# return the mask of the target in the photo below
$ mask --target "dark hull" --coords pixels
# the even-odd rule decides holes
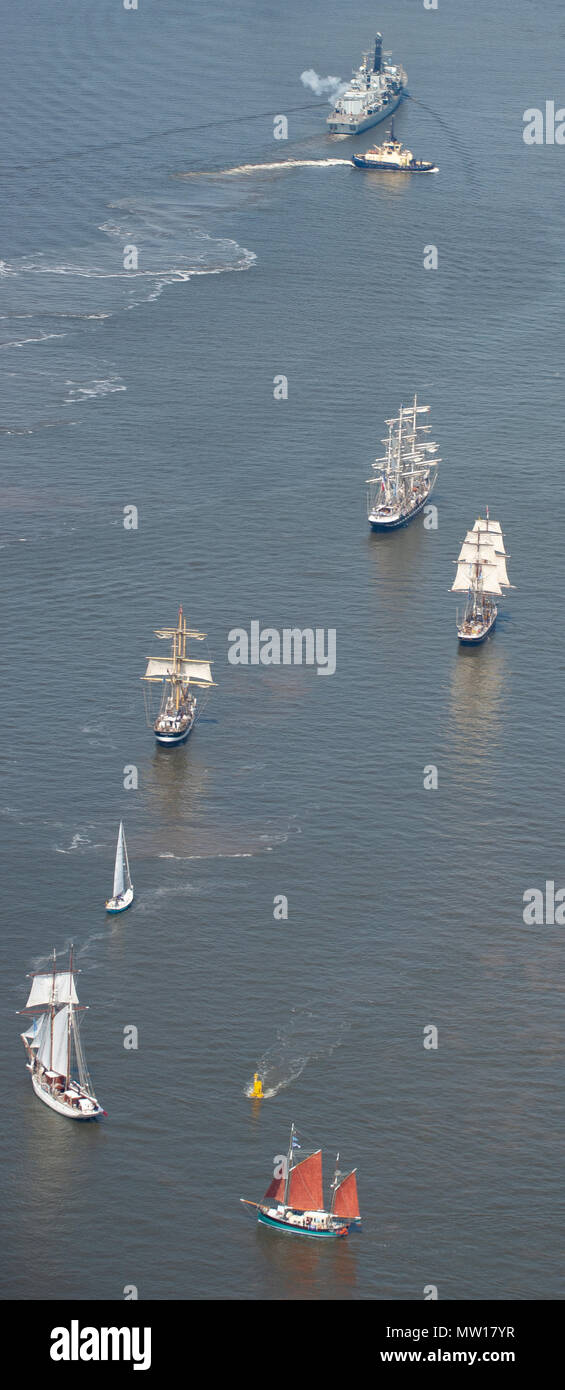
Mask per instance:
[[[497,611],[496,609],[488,625],[476,635],[466,634],[458,629],[458,638],[461,645],[468,646],[476,646],[482,643],[493,629],[495,625],[497,616]]]
[[[194,720],[186,729],[178,733],[154,730],[156,739],[159,744],[164,747],[174,747],[186,742],[193,728]]]
[[[370,520],[371,529],[378,532],[389,532],[404,527],[421,512],[429,498],[430,492],[413,509],[398,520],[390,521],[386,521]]]
[[[405,174],[420,174],[436,172],[436,166],[430,163],[415,163],[404,167],[392,165],[386,162],[372,161],[368,160],[362,155],[352,155],[352,162],[355,167],[366,170],[372,170],[392,173]]]

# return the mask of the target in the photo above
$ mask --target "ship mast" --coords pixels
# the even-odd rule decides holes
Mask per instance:
[[[51,1072],[53,1065],[53,1051],[54,1029],[55,999],[56,977],[56,952],[54,947],[53,954],[53,965],[50,1008],[50,1062],[49,1069]]]
[[[291,1127],[288,1152],[287,1157],[284,1196],[284,1206],[288,1205],[288,1198],[293,1155],[293,1142],[295,1134],[295,1126],[292,1122]]]
[[[335,1198],[338,1184],[338,1177],[340,1176],[339,1163],[339,1151],[336,1155],[336,1163],[334,1177],[331,1186],[330,1216],[333,1214]]]
[[[73,978],[73,945],[71,943],[69,957],[69,980],[70,984],[69,993],[69,1000],[67,1026],[67,1060],[66,1083],[66,1089],[68,1089],[71,1072],[71,1031],[73,1020],[72,988]]]

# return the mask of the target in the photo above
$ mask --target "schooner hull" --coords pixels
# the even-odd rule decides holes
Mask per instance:
[[[99,1118],[104,1113],[101,1107],[96,1103],[96,1108],[91,1111],[84,1111],[77,1107],[73,1107],[59,1099],[41,1085],[35,1074],[32,1074],[31,1078],[34,1091],[37,1096],[50,1108],[66,1118],[79,1121],[88,1121]]]
[[[333,1239],[345,1236],[349,1233],[347,1226],[320,1230],[294,1225],[281,1218],[272,1217],[258,1210],[258,1222],[265,1225],[284,1232],[315,1239]]]

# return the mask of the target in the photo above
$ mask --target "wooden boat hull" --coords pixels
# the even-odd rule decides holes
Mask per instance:
[[[105,903],[106,912],[113,914],[119,913],[124,911],[131,906],[134,896],[134,890],[132,885],[119,899],[111,899]]]
[[[34,1092],[45,1104],[62,1116],[71,1120],[86,1121],[97,1119],[105,1113],[100,1106],[89,1112],[71,1106],[59,1099],[43,1087],[33,1072],[31,1078]]]
[[[349,1233],[347,1226],[318,1230],[311,1228],[293,1225],[281,1218],[272,1217],[258,1209],[258,1222],[265,1225],[284,1232],[317,1239],[333,1239],[345,1236]]]
[[[496,608],[490,622],[476,633],[471,633],[465,632],[462,628],[458,628],[458,638],[461,645],[468,646],[476,646],[482,643],[493,629],[495,625],[497,616]]]

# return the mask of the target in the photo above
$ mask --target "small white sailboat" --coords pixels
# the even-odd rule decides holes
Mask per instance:
[[[106,1114],[95,1096],[86,1066],[80,1037],[78,1016],[84,1007],[79,1005],[75,984],[76,971],[73,967],[73,949],[71,946],[68,969],[58,970],[55,951],[53,955],[51,971],[33,974],[31,988],[24,1013],[33,1014],[29,1027],[21,1035],[28,1059],[27,1064],[35,1094],[47,1105],[58,1113],[74,1120],[91,1120]]]
[[[123,823],[120,822],[115,861],[112,898],[105,903],[106,911],[110,913],[116,913],[124,911],[131,905],[134,895],[134,889],[131,879]]]

